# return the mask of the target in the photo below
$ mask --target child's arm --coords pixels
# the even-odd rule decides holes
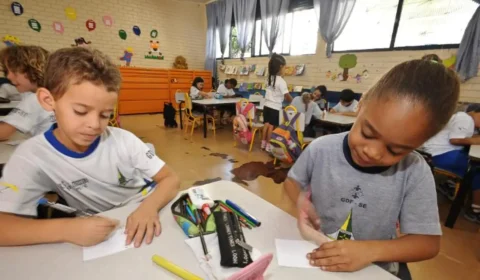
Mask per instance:
[[[134,247],[139,247],[144,239],[148,245],[152,242],[154,235],[159,236],[161,232],[161,227],[158,215],[158,212],[177,195],[180,184],[178,176],[167,166],[163,166],[161,170],[157,174],[153,176],[153,179],[157,184],[153,193],[144,200],[140,205],[128,218],[126,228],[127,238],[126,243],[129,244],[134,241]]]
[[[370,241],[361,241],[347,240],[330,242],[322,244],[319,248],[307,256],[310,260],[311,265],[318,266],[327,271],[355,271],[364,267],[373,262],[415,262],[430,259],[434,257],[438,254],[440,247],[440,236],[428,235],[406,235],[394,240]]]
[[[13,126],[9,124],[4,122],[0,122],[0,141],[8,140],[16,131],[17,129]]]
[[[450,139],[450,143],[453,145],[463,146],[474,145],[480,145],[480,137],[476,136],[468,138],[456,138]]]
[[[286,93],[284,99],[285,97],[285,100],[289,103],[291,103],[293,99],[290,93]]]

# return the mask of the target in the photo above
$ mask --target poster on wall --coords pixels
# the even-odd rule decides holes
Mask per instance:
[[[22,5],[18,2],[12,2],[11,5],[11,10],[12,12],[15,16],[19,16],[23,14],[24,10]]]
[[[39,22],[35,19],[29,19],[28,21],[28,25],[29,25],[31,29],[37,32],[40,32],[41,30],[41,26],[40,22]]]
[[[20,39],[12,35],[7,34],[7,35],[4,36],[2,41],[4,42],[7,47],[18,45],[20,44]]]
[[[65,10],[65,14],[68,19],[72,20],[76,20],[77,16],[76,11],[75,9],[71,7],[67,7]]]
[[[346,54],[341,56],[339,62],[339,66],[344,69],[343,70],[342,77],[337,77],[342,81],[347,81],[349,77],[349,69],[354,68],[357,64],[357,58],[355,54]]]
[[[86,27],[89,32],[93,31],[94,29],[95,31],[96,25],[95,21],[94,21],[90,19],[86,21]]]
[[[120,38],[123,40],[126,40],[127,36],[127,34],[125,30],[122,29],[118,31],[120,32],[118,33]]]
[[[139,27],[135,25],[132,29],[134,34],[138,36],[140,36],[141,32],[140,28]]]
[[[149,49],[147,53],[146,53],[144,57],[145,59],[164,60],[164,56],[163,55],[159,50],[159,41],[156,41],[150,40]]]
[[[105,26],[111,27],[113,24],[113,20],[111,16],[105,15],[107,16],[103,16],[102,19]]]
[[[121,61],[125,61],[126,62],[126,66],[130,66],[131,60],[133,56],[133,48],[129,47],[124,50],[124,55],[121,57],[120,58]]]
[[[64,33],[64,28],[62,23],[60,22],[53,22],[52,26],[54,30],[55,33],[62,34]]]

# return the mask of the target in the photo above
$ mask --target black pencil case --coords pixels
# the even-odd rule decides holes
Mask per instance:
[[[238,244],[240,242],[246,243],[241,226],[235,214],[231,212],[215,212],[213,214],[215,218],[216,227],[220,250],[221,258],[220,266],[229,267],[238,267],[243,268],[253,262],[248,250]]]

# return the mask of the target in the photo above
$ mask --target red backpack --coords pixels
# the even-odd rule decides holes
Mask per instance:
[[[235,141],[239,141],[243,144],[249,144],[252,139],[252,133],[248,125],[248,121],[247,121],[250,110],[255,110],[255,106],[251,103],[247,103],[243,110],[241,105],[242,101],[241,101],[236,104],[237,114],[233,120],[233,128]]]

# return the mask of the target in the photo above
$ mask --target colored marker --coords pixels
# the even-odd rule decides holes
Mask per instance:
[[[236,214],[240,219],[253,228],[254,227],[256,227],[256,225],[252,222],[245,218],[244,216],[234,209],[222,202],[220,202],[220,206],[228,212],[232,212]]]
[[[208,260],[208,248],[207,248],[203,233],[203,227],[202,225],[200,216],[199,211],[196,210],[195,212],[198,222],[200,237],[201,242],[204,254],[207,260]]]
[[[84,211],[73,208],[65,205],[52,202],[49,202],[46,198],[42,198],[37,202],[41,205],[44,205],[63,212],[66,213],[71,214],[75,214],[81,216],[91,216],[93,215]]]
[[[203,280],[202,278],[178,266],[170,262],[164,258],[157,255],[153,255],[152,257],[152,261],[156,264],[171,272],[176,275],[185,280]]]
[[[248,220],[248,221],[252,222],[256,226],[260,226],[261,224],[262,223],[239,206],[231,201],[231,200],[226,199],[226,204],[238,212]]]
[[[195,224],[197,224],[197,221],[194,214],[188,206],[187,205],[186,210],[187,212],[190,216]]]

